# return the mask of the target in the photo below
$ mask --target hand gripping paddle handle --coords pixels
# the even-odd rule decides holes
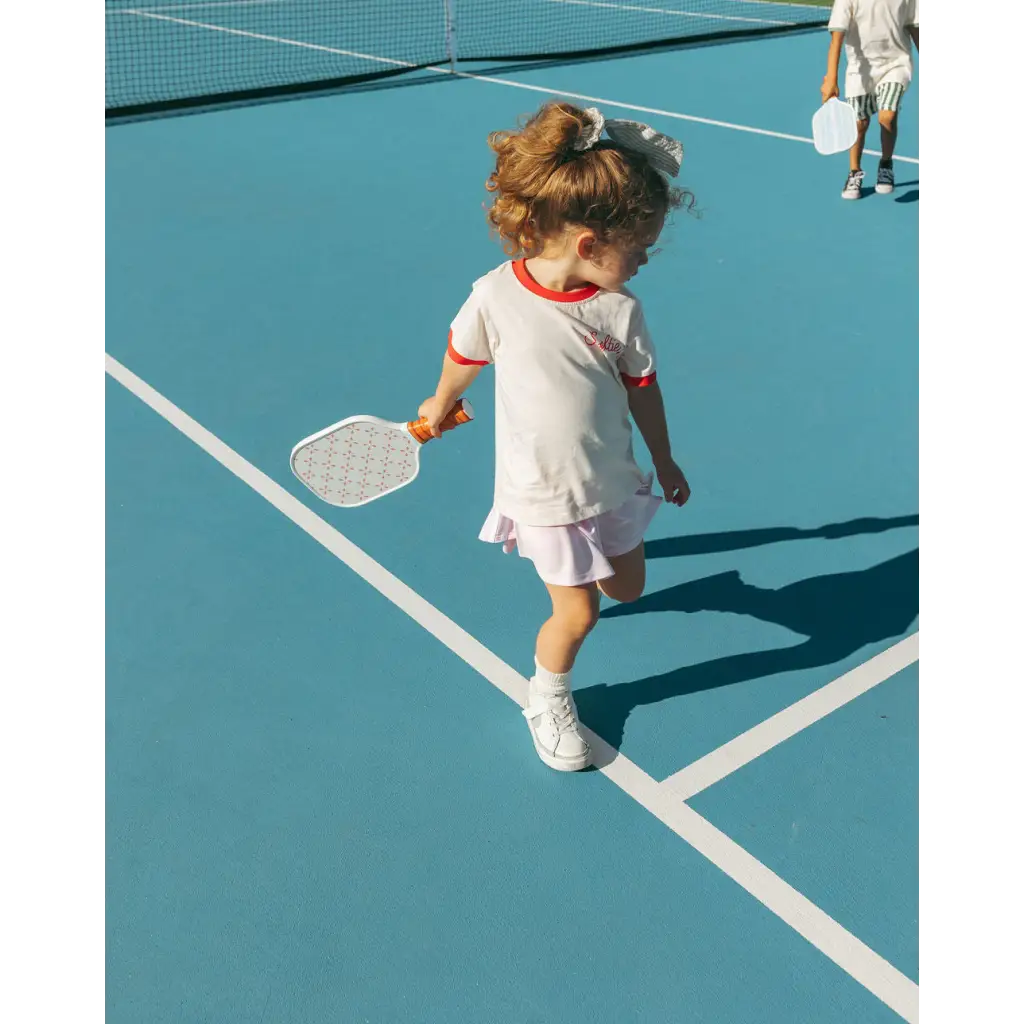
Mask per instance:
[[[473,420],[473,409],[469,402],[463,399],[459,399],[441,423],[439,429],[444,432]],[[422,417],[416,421],[408,422],[407,428],[412,437],[422,444],[433,439],[425,417]]]

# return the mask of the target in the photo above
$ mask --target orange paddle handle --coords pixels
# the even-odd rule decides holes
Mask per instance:
[[[465,409],[463,400],[459,399],[438,427],[443,432],[453,429],[457,426],[471,421],[472,417],[469,412]],[[424,416],[416,421],[408,422],[407,428],[412,436],[421,443],[425,443],[433,438]]]

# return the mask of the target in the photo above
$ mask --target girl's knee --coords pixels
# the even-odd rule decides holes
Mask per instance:
[[[581,604],[568,608],[557,609],[555,617],[560,627],[573,638],[581,640],[587,636],[597,624],[599,616],[599,607],[596,601],[588,604]]]
[[[882,127],[887,130],[891,130],[896,122],[897,112],[892,110],[881,110],[878,115],[879,122]]]
[[[870,126],[870,118],[857,120],[857,127],[858,135],[865,136]]]

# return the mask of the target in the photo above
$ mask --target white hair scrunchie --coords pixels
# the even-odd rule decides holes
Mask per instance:
[[[683,146],[678,140],[658,132],[650,126],[640,122],[605,118],[598,109],[592,107],[583,111],[589,121],[589,125],[574,145],[574,150],[582,152],[591,149],[599,140],[602,132],[606,132],[611,141],[625,148],[644,156],[656,170],[670,177],[677,177],[683,158]]]

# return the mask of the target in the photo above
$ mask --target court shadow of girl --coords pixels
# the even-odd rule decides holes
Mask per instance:
[[[919,552],[917,548],[863,570],[808,578],[774,590],[744,583],[736,570],[692,581],[644,596],[634,603],[615,605],[602,612],[602,619],[657,612],[689,613],[715,611],[746,615],[783,626],[808,638],[795,646],[726,656],[635,681],[613,685],[602,684],[576,690],[575,696],[582,721],[617,750],[621,744],[627,719],[634,708],[735,683],[839,662],[868,644],[904,635],[918,614],[918,578]]]

